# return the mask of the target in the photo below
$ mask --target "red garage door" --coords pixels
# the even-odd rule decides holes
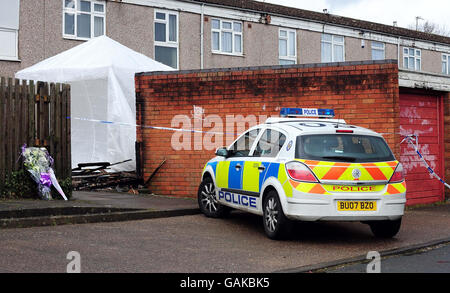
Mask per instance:
[[[419,149],[425,159],[433,170],[440,176],[443,174],[443,134],[441,100],[441,96],[412,93],[400,93],[400,131],[402,135],[415,134],[419,136]],[[421,162],[413,148],[406,143],[401,144],[401,155],[400,159],[406,171],[407,189],[407,204],[409,205],[429,203],[444,200],[444,192],[443,185],[430,174]]]

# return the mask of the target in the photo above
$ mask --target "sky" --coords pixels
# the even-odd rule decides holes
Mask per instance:
[[[416,16],[419,16],[425,20],[418,20],[421,22],[428,20],[439,25],[446,30],[450,30],[450,0],[264,0],[266,2],[320,12],[327,8],[329,13],[342,16],[365,20],[389,25],[393,25],[393,21],[397,21],[398,26],[408,28],[409,24],[415,26],[416,20]]]

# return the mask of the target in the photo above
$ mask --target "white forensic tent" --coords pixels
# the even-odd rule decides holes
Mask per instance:
[[[76,167],[78,163],[107,162],[113,163],[131,159],[132,161],[111,167],[113,171],[132,171],[136,168],[135,155],[136,127],[135,86],[134,76],[136,72],[153,71],[166,71],[174,69],[136,52],[104,35],[93,39],[20,71],[14,76],[19,79],[34,80],[38,81],[67,83],[71,85],[71,133],[72,167]],[[115,123],[106,123],[96,122],[91,120],[109,121]]]

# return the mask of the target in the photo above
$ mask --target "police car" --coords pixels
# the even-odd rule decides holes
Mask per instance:
[[[281,108],[280,118],[270,118],[264,123],[248,129],[229,147],[216,149],[216,157],[207,162],[202,173],[202,180],[198,192],[198,203],[201,210],[207,217],[218,218],[224,216],[233,208],[263,216],[264,229],[269,238],[278,239],[289,235],[292,220],[311,221],[360,221],[369,225],[374,235],[378,237],[394,237],[399,230],[406,200],[406,184],[402,165],[397,160],[381,135],[368,129],[346,124],[344,120],[334,118],[334,109]]]

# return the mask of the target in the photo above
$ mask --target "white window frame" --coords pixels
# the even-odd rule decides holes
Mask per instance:
[[[287,44],[287,54],[286,56],[282,56],[279,47],[279,62],[281,65],[281,60],[288,61],[294,61],[294,64],[297,64],[297,37],[296,30],[289,29],[283,28],[279,28],[278,35],[278,40],[286,40]],[[294,55],[290,55],[289,49],[290,43],[290,39],[291,33],[294,33]],[[286,32],[286,36],[285,37],[281,35],[282,31]]]
[[[18,30],[13,29],[1,28],[0,27],[0,31],[8,33],[14,34],[15,38],[14,37],[15,41],[14,47],[15,49],[15,55],[13,56],[6,56],[0,55],[0,60],[11,61],[20,61],[18,54]]]
[[[78,0],[75,0],[75,8],[67,8],[65,5],[65,0],[62,0],[63,9],[62,16],[62,30],[63,38],[69,39],[82,40],[89,40],[94,37],[94,28],[95,30],[94,21],[94,17],[103,17],[103,35],[106,35],[106,0],[83,0],[91,3],[91,12],[84,12],[78,9]],[[89,14],[91,18],[91,30],[89,38],[81,37],[77,36],[77,13],[84,14]],[[65,14],[67,13],[74,14],[74,33],[73,35],[65,33]],[[103,12],[96,12],[94,8],[96,4],[100,4],[104,6]]]
[[[337,35],[326,33],[322,33],[321,38],[321,62],[327,62],[322,60],[322,43],[326,43],[331,44],[331,50],[332,58],[331,62],[345,62],[346,57],[345,50],[345,37],[341,35]],[[343,60],[336,61],[334,46],[336,45],[340,45],[342,46],[343,54]],[[331,42],[329,41],[324,40],[323,37],[324,35],[328,35],[332,37],[331,40]],[[342,38],[342,42],[338,42],[335,40],[337,37]]]
[[[20,11],[20,0],[14,1],[12,6],[8,6],[7,12],[10,17],[14,17],[14,22],[6,22],[2,21],[2,26],[0,26],[0,32],[2,35],[9,36],[12,40],[11,48],[15,51],[9,55],[0,55],[0,60],[9,61],[20,61],[19,56],[19,50],[18,39],[19,33]],[[12,0],[7,2],[2,5],[11,5]],[[8,19],[12,21],[12,18]],[[5,44],[0,44],[1,46]]]
[[[177,50],[176,62],[177,66],[173,69],[179,69],[180,65],[179,58],[179,13],[175,11],[167,10],[154,10],[154,20],[153,27],[154,31],[153,33],[154,49],[153,58],[155,59],[156,50],[156,46],[176,48]],[[166,26],[166,42],[160,41],[156,41],[156,23],[164,23]],[[169,24],[169,15],[176,15],[176,41],[170,41],[169,38],[170,31]],[[157,13],[161,13],[165,14],[165,19],[163,20],[156,18]]]
[[[450,66],[449,61],[450,63],[450,54],[442,54],[441,62],[442,66],[442,74],[449,75],[450,75]]]
[[[385,43],[381,42],[373,41],[371,41],[371,55],[372,60],[384,60],[386,55],[385,54]],[[374,59],[374,56],[373,51],[377,51],[382,52],[383,56],[383,58],[381,59]],[[383,46],[380,47],[373,46],[375,45],[379,45],[378,44]]]
[[[421,49],[419,49],[408,47],[404,47],[403,50],[403,68],[416,71],[421,71],[422,67],[423,66],[421,56],[422,58]],[[408,59],[408,65],[409,65],[409,59],[412,58],[414,59],[414,67],[412,68],[409,66],[407,66],[406,65],[405,59]],[[418,69],[417,67],[417,61],[420,61],[420,65]],[[411,49],[414,53],[414,55],[411,54]]]
[[[243,34],[244,27],[242,21],[231,20],[229,19],[211,18],[211,49],[212,53],[219,54],[237,56],[243,56],[244,49]],[[232,52],[226,52],[222,51],[222,32],[227,32],[232,33],[232,45],[231,43]],[[213,32],[219,33],[219,49],[217,50],[214,49],[213,38]],[[235,49],[235,37],[236,35],[240,36],[241,42],[240,47],[242,52],[237,52]],[[223,22],[228,22],[232,24],[231,29],[225,29],[221,26]],[[234,23],[239,23],[241,26],[241,31],[239,32],[234,31]],[[219,21],[219,29],[213,28],[212,23],[214,21]]]

